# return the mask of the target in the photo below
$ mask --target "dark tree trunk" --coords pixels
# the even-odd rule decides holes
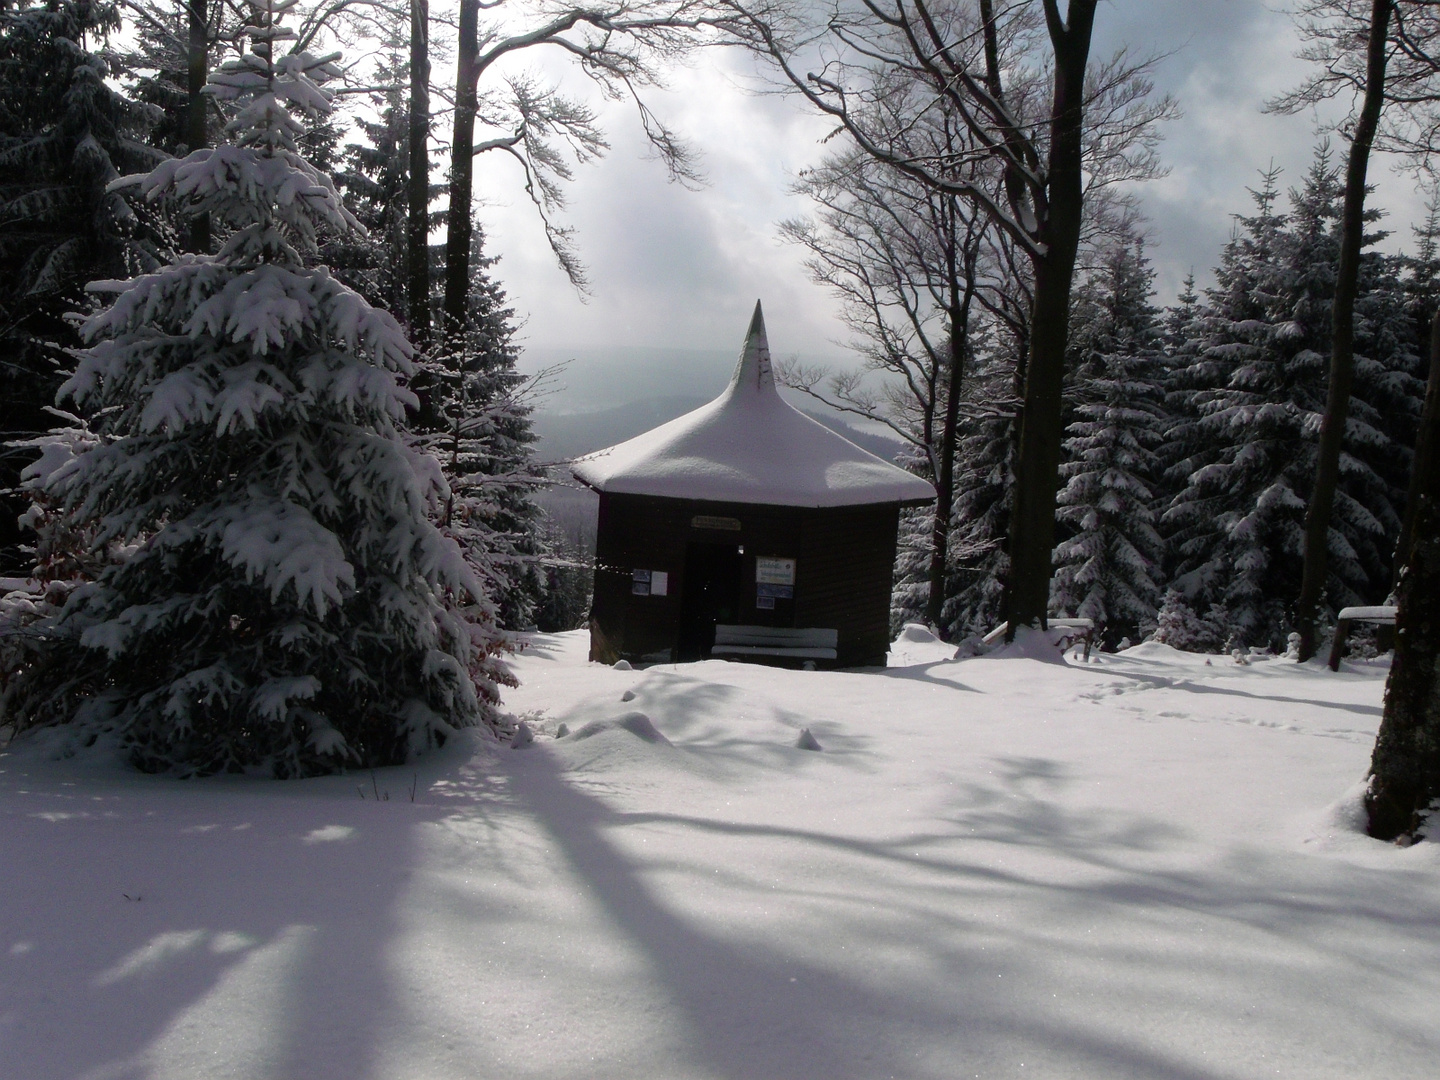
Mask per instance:
[[[1048,205],[1038,226],[1042,252],[1035,259],[1030,343],[1010,527],[1010,568],[1005,600],[1009,639],[1020,625],[1045,624],[1048,606],[1062,433],[1061,407],[1071,289],[1083,210],[1082,147],[1084,84],[1095,3],[1071,0],[1067,25],[1061,25],[1052,0],[1046,0],[1055,64],[1048,164]]]
[[[407,265],[407,305],[409,321],[415,345],[423,349],[428,343],[430,328],[429,198],[429,162],[428,139],[430,118],[429,89],[430,68],[428,42],[428,0],[411,0],[410,77],[408,175]]]
[[[190,152],[208,145],[207,96],[202,92],[208,80],[208,51],[209,33],[207,0],[188,0],[188,25],[186,141]],[[207,214],[199,214],[191,220],[188,243],[191,252],[208,254],[211,244],[210,222]]]
[[[958,336],[964,332],[953,327],[950,348],[946,410],[942,426],[939,467],[936,482],[936,498],[932,531],[929,573],[929,593],[925,617],[933,627],[940,628],[944,603],[944,587],[954,490],[954,466],[958,421],[958,405],[963,373],[963,346]]]
[[[474,128],[477,109],[477,80],[479,0],[461,0],[457,49],[457,68],[454,130],[452,139],[447,222],[443,335],[460,333],[465,324],[470,280],[470,260],[472,237],[473,156]]]
[[[1388,28],[1393,0],[1373,0],[1367,52],[1366,84],[1362,108],[1354,130],[1347,166],[1336,286],[1332,309],[1332,351],[1326,407],[1321,426],[1315,480],[1306,516],[1302,585],[1296,608],[1296,624],[1300,636],[1299,661],[1308,661],[1316,652],[1316,616],[1326,580],[1329,529],[1353,379],[1354,306],[1358,289],[1358,271],[1363,239],[1367,165],[1383,102]]]
[[[1372,759],[1370,785],[1366,800],[1370,835],[1386,840],[1413,835],[1430,803],[1440,797],[1440,402],[1435,393],[1427,395],[1426,415],[1417,440],[1416,473],[1422,483],[1414,492],[1413,539],[1399,585],[1394,659],[1387,683],[1383,714]]]
[[[960,239],[956,235],[957,215],[953,196],[947,196],[951,242],[947,254],[950,333],[946,407],[941,428],[939,465],[936,478],[936,493],[926,618],[931,625],[939,628],[943,613],[945,572],[948,560],[948,546],[954,491],[954,467],[958,434],[959,402],[963,388],[964,360],[968,345],[968,322],[974,283],[974,258],[968,228],[964,253],[957,251]],[[961,256],[965,281],[961,283]]]
[[[1396,549],[1392,585],[1398,589],[1401,574],[1409,558],[1411,545],[1416,534],[1416,517],[1420,500],[1420,492],[1433,482],[1427,473],[1437,459],[1437,449],[1433,444],[1440,435],[1440,311],[1432,319],[1430,347],[1430,368],[1402,527]]]

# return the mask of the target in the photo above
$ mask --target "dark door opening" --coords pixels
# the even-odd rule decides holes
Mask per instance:
[[[732,624],[738,621],[741,608],[744,557],[736,544],[690,543],[687,547],[683,582],[677,657],[680,661],[707,659],[714,643],[716,624]]]

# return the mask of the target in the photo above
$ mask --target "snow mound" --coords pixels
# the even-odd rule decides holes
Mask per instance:
[[[534,743],[534,735],[528,723],[521,720],[509,745],[511,749],[521,749],[530,746]]]
[[[1059,630],[1046,630],[1022,626],[1017,630],[1013,641],[1004,644],[984,655],[988,659],[1030,659],[1059,664],[1065,663],[1060,639],[1069,640],[1068,632]]]
[[[1369,784],[1368,780],[1356,783],[1338,800],[1326,809],[1325,816],[1326,823],[1335,831],[1364,836],[1368,835],[1368,818],[1364,803]]]
[[[890,648],[888,665],[894,667],[914,666],[952,660],[956,654],[953,646],[943,641],[925,624],[913,622],[906,623]]]
[[[926,643],[936,643],[940,640],[929,627],[921,623],[913,622],[907,622],[903,627],[895,642]]]
[[[615,662],[612,666],[614,670],[621,671],[628,671],[633,670],[632,666],[628,661],[621,659]]]
[[[1193,659],[1199,659],[1200,654],[1179,650],[1167,644],[1156,641],[1147,641],[1123,650],[1119,650],[1118,655],[1136,658],[1172,661],[1182,661],[1188,658]]]
[[[647,743],[656,744],[671,745],[668,739],[656,728],[651,720],[646,714],[639,712],[631,712],[613,719],[591,721],[567,738],[571,741],[579,741],[591,738],[604,732],[616,730],[623,730]]]
[[[1386,846],[1368,837],[1367,828],[1368,824],[1364,801],[1369,782],[1363,779],[1346,789],[1340,798],[1321,809],[1295,819],[1299,829],[1297,835],[1302,844],[1313,850],[1326,852],[1333,855],[1373,857]]]

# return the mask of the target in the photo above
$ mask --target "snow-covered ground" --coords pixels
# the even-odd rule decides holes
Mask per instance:
[[[294,783],[146,778],[92,757],[55,762],[23,743],[0,757],[0,1072],[8,1080],[59,1078],[476,1078],[870,1080],[887,1077],[1424,1078],[1440,1071],[1440,844],[1398,849],[1356,832],[1357,798],[1379,717],[1384,670],[1210,661],[1150,644],[1085,665],[1018,656],[951,661],[937,642],[900,641],[886,670],[810,674],[719,662],[625,671],[586,664],[584,633],[535,638],[515,663],[524,685],[507,701],[538,733],[531,747],[509,751],[469,737],[413,769]],[[794,748],[807,727],[823,749]]]

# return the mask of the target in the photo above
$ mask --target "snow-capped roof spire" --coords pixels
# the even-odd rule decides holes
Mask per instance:
[[[750,387],[763,392],[776,393],[772,367],[761,302],[757,300],[732,382],[731,387]]]
[[[818,507],[895,503],[918,504],[935,498],[931,484],[871,454],[794,408],[780,396],[775,384],[762,310],[757,301],[734,375],[725,390],[711,403],[632,439],[576,460],[572,474],[594,490],[708,501]]]

